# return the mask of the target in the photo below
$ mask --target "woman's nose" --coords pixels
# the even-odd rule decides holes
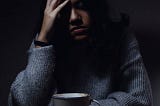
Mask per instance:
[[[72,9],[71,12],[70,16],[70,20],[69,20],[71,24],[77,24],[77,21],[78,23],[81,19],[80,15],[77,13],[79,12],[74,9]]]

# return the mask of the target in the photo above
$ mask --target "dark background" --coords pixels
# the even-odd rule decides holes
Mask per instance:
[[[7,106],[7,99],[9,91],[10,86],[12,82],[20,71],[24,69],[27,61],[27,50],[32,40],[37,21],[39,14],[40,4],[40,0],[9,0],[5,1],[1,1],[0,4],[0,106]],[[154,102],[154,106],[158,106],[160,102],[160,93],[159,88],[160,90],[160,84],[157,82],[160,81],[160,64],[159,59],[160,61],[160,27],[160,1],[158,0],[110,0],[113,7],[120,12],[125,12],[129,14],[131,19],[131,25],[134,30],[140,46],[141,51],[151,82],[153,92]]]

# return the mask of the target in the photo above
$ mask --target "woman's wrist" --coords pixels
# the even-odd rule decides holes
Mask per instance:
[[[40,46],[38,45],[43,46],[47,46],[51,44],[49,42],[45,42],[37,40],[34,40],[34,44]]]
[[[34,41],[34,44],[36,48],[42,47],[46,46],[51,45],[47,39],[46,40],[46,36],[47,34],[41,32],[38,36]]]
[[[38,41],[49,43],[48,42],[46,35],[47,37],[47,33],[42,32],[41,31],[36,39]]]

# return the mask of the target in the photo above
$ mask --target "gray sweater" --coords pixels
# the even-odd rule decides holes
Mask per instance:
[[[72,92],[82,92],[90,94],[92,98],[96,99],[100,102],[101,106],[152,106],[152,97],[151,88],[147,73],[145,68],[143,62],[138,46],[137,42],[134,36],[128,34],[123,40],[121,47],[120,61],[118,60],[120,64],[115,67],[114,65],[106,65],[110,63],[104,63],[106,61],[102,61],[104,65],[98,65],[98,60],[94,59],[90,61],[83,61],[85,64],[80,65],[79,69],[75,71],[65,70],[65,67],[59,66],[62,70],[58,72],[55,72],[56,62],[54,45],[47,46],[39,48],[35,48],[33,43],[29,51],[28,65],[26,67],[23,71],[19,73],[11,87],[9,98],[9,106],[45,106],[52,105],[52,101],[51,99],[53,94],[57,93]],[[96,106],[94,103],[90,106]],[[94,55],[88,57],[94,57]]]

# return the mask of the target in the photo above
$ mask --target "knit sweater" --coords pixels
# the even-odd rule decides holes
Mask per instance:
[[[141,55],[139,51],[138,44],[134,36],[132,35],[127,35],[123,40],[121,47],[120,62],[119,60],[120,65],[106,65],[110,63],[108,62],[104,63],[106,61],[103,61],[103,65],[98,65],[97,60],[84,61],[80,63],[86,63],[81,65],[77,70],[71,71],[65,67],[59,66],[61,70],[59,72],[55,72],[56,68],[56,62],[55,49],[53,45],[37,48],[34,47],[34,44],[31,46],[27,65],[25,70],[21,71],[16,78],[11,87],[9,98],[9,106],[51,106],[53,102],[51,98],[53,94],[57,93],[74,92],[81,92],[90,94],[92,98],[96,99],[100,102],[101,106],[152,106],[152,97],[151,88],[149,80]],[[92,103],[91,106],[96,106],[96,104]],[[91,55],[93,56],[88,57],[95,57],[95,55]]]

